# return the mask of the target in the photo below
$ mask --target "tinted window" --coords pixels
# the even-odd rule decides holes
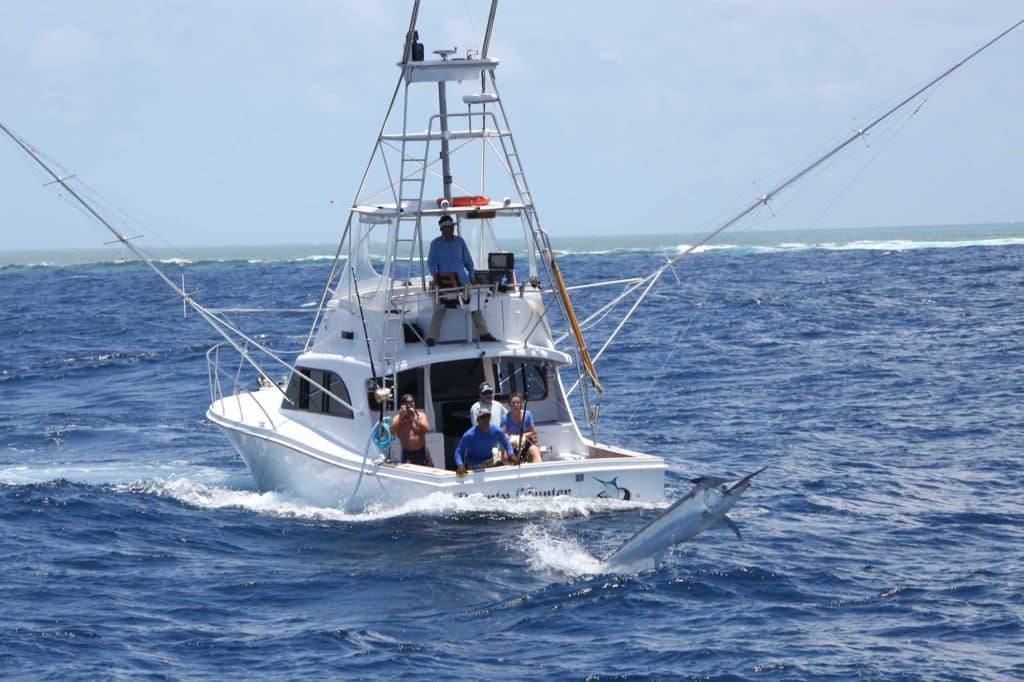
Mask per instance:
[[[522,393],[528,401],[541,400],[547,396],[548,388],[546,372],[544,366],[513,361],[501,361],[495,365],[495,371],[498,384],[497,393],[506,397],[514,392]]]
[[[326,387],[325,371],[313,369],[310,373],[309,377],[313,380],[308,383],[308,390],[309,394],[308,403],[308,411],[320,413],[324,412],[324,394],[320,387],[315,384]]]
[[[308,368],[297,368],[298,373],[291,376],[286,392],[287,397],[282,403],[282,409],[296,409],[348,418],[353,418],[353,411],[312,383],[316,382],[346,402],[351,402],[348,390],[342,379],[334,372]]]
[[[442,401],[454,399],[476,399],[478,395],[479,385],[484,379],[483,365],[480,359],[466,359],[431,365],[431,381],[432,397],[434,401]]]
[[[334,394],[350,405],[351,401],[348,390],[342,379],[337,375],[327,371],[324,385]],[[353,418],[353,413],[351,409],[332,397],[328,395],[326,412],[329,414],[346,418]]]
[[[297,368],[298,373],[292,373],[290,377],[286,392],[287,398],[282,402],[282,407],[288,409],[308,409],[309,401],[309,383],[304,379],[310,376],[310,370],[305,368]]]

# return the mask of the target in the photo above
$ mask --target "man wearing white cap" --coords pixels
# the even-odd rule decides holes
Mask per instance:
[[[450,215],[444,213],[439,220],[441,235],[431,242],[428,255],[428,267],[435,287],[442,288],[465,287],[471,280],[475,272],[473,261],[468,248],[461,236],[455,234],[455,222]],[[438,300],[434,307],[426,342],[428,346],[434,346],[439,336],[441,326],[446,310],[445,305]],[[473,309],[472,314],[474,326],[481,341],[497,341],[488,331],[480,309]]]
[[[498,401],[494,400],[495,390],[488,382],[485,381],[480,384],[479,393],[479,400],[472,405],[470,411],[471,421],[475,424],[480,410],[485,408],[489,410],[492,415],[494,425],[500,425],[508,411],[506,407]]]

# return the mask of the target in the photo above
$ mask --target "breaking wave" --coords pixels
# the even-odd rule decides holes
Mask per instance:
[[[992,225],[895,228],[863,228],[843,230],[794,230],[733,232],[730,241],[703,245],[693,249],[693,253],[735,252],[756,254],[811,250],[836,251],[894,251],[1024,245],[1024,226],[1018,224]],[[159,264],[178,267],[236,263],[243,264],[316,263],[334,260],[333,246],[309,245],[179,248],[174,255],[161,255],[153,260]],[[685,235],[685,241],[679,241],[680,234],[631,235],[627,244],[622,237],[592,236],[566,236],[555,239],[555,253],[560,256],[610,256],[651,253],[681,253],[691,248],[703,235]],[[126,259],[122,253],[98,250],[17,251],[0,252],[0,271],[30,268],[56,268],[80,265],[116,267],[142,265],[137,259]],[[521,257],[523,247],[521,240],[506,246]]]

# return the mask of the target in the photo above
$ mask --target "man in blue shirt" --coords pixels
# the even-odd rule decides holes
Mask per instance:
[[[501,452],[501,462],[511,464],[518,463],[511,442],[501,429],[491,424],[491,414],[488,408],[481,408],[477,416],[477,425],[469,429],[462,437],[454,453],[457,475],[462,476],[466,474],[467,468],[486,466],[493,463],[493,447],[498,446]]]
[[[428,268],[435,281],[441,273],[454,275],[463,286],[469,283],[475,272],[474,264],[468,248],[463,238],[455,233],[455,222],[450,215],[444,213],[439,220],[441,235],[433,240],[430,245],[428,257]]]
[[[474,264],[468,248],[462,237],[455,234],[455,222],[450,215],[444,213],[439,220],[441,235],[433,240],[430,245],[427,263],[435,288],[452,288],[465,287],[473,278],[475,271]],[[428,346],[433,346],[438,338],[446,307],[441,301],[437,301],[434,308],[426,341]],[[481,341],[497,341],[488,332],[484,318],[480,310],[475,308],[472,312],[474,326]]]

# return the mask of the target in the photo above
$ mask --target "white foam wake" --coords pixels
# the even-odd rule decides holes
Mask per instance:
[[[594,514],[664,507],[665,502],[645,503],[596,498],[554,497],[488,498],[482,495],[456,496],[438,492],[392,508],[374,504],[360,511],[347,511],[339,507],[326,507],[313,505],[296,496],[283,492],[263,492],[247,487],[248,477],[242,474],[235,476],[219,468],[196,466],[185,461],[172,461],[163,465],[141,464],[129,465],[123,462],[111,461],[86,464],[56,462],[46,465],[11,465],[0,468],[0,485],[33,485],[61,480],[77,484],[106,487],[118,493],[151,495],[170,498],[199,509],[236,508],[263,515],[294,518],[351,522],[370,522],[405,516],[449,517],[463,515],[484,514],[515,518],[538,518],[559,519],[587,517]]]
[[[262,492],[215,483],[203,483],[188,477],[168,479],[156,477],[114,485],[118,492],[147,494],[170,497],[190,506],[206,509],[239,508],[260,514],[318,520],[332,520],[350,522],[368,522],[409,515],[432,516],[447,516],[478,513],[495,514],[517,518],[542,516],[552,518],[570,518],[611,511],[654,508],[659,505],[626,502],[596,498],[574,498],[568,497],[546,498],[526,497],[514,499],[488,499],[481,495],[458,497],[449,494],[435,493],[396,507],[370,506],[360,511],[347,511],[339,507],[323,507],[308,504],[300,498],[281,492]]]

